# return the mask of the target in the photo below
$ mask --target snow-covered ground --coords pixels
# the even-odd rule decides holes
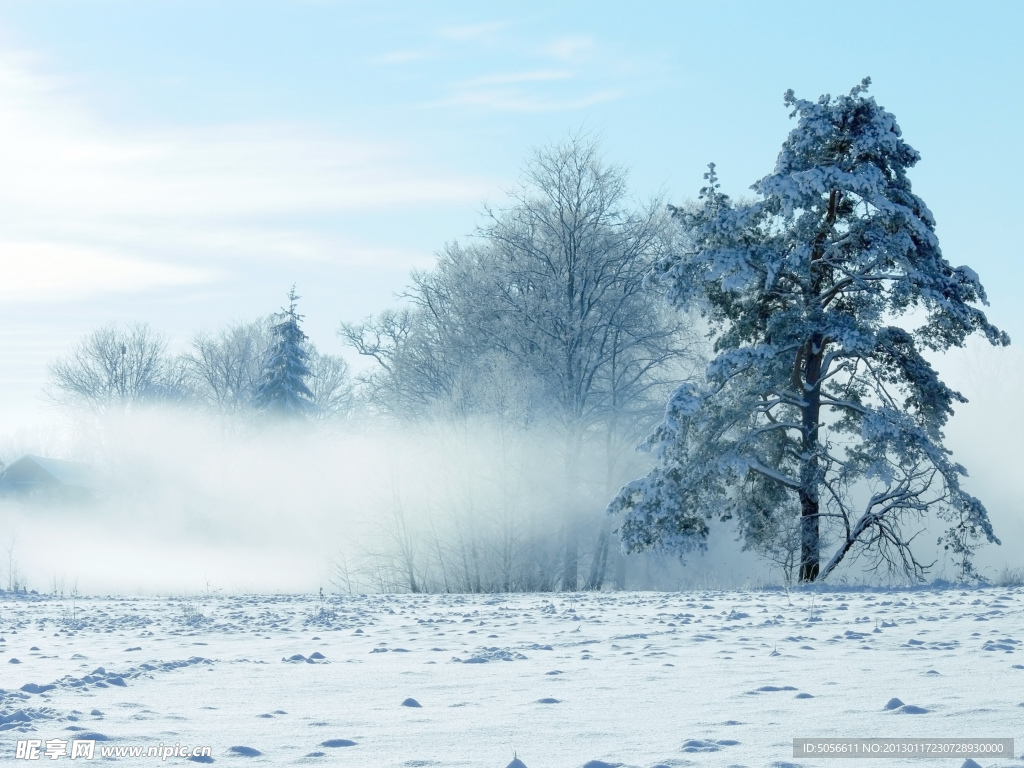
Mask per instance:
[[[505,768],[516,755],[529,768],[580,768],[584,766],[840,766],[850,763],[792,757],[793,737],[1014,737],[1017,756],[976,759],[982,767],[1024,765],[1024,588],[802,591],[772,591],[440,596],[361,596],[320,599],[306,596],[216,596],[208,598],[0,598],[0,763],[15,765],[16,740],[98,738],[101,745],[210,745],[215,763],[375,766],[463,766]],[[964,760],[895,760],[853,762],[857,765],[962,765]],[[120,764],[154,765],[156,758],[121,758]]]

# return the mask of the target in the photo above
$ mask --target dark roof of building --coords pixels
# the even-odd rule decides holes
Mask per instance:
[[[71,488],[79,488],[93,490],[97,488],[96,478],[92,468],[85,464],[78,462],[42,457],[31,454],[26,454],[8,465],[0,475],[0,483],[11,485],[36,485],[47,481]]]

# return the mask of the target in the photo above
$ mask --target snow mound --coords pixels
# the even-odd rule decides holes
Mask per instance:
[[[33,683],[29,683],[21,687],[22,691],[33,694],[38,694],[55,689],[57,685],[50,684],[40,685]]]
[[[301,654],[294,654],[288,658],[282,657],[281,661],[287,663],[328,663],[325,656],[318,652],[314,652],[308,657],[304,656]]]
[[[689,739],[683,743],[682,751],[686,753],[705,753],[721,751],[722,747],[736,745],[740,742],[731,739],[719,740],[711,740]]]
[[[1009,653],[1013,653],[1022,642],[1011,638],[1004,638],[997,640],[986,640],[981,650],[988,651],[1003,651]]]
[[[928,709],[913,705],[903,705],[895,710],[895,714],[926,714],[930,712]]]
[[[23,732],[27,732],[35,729],[34,725],[35,721],[64,720],[55,709],[48,708],[24,708],[5,713],[0,712],[0,732],[9,730]]]
[[[489,647],[484,647],[479,649],[469,659],[461,659],[457,657],[452,657],[452,662],[472,664],[487,663],[493,661],[509,661],[524,660],[528,657],[520,653],[507,648]]]
[[[248,757],[254,757],[262,755],[262,752],[254,748],[246,746],[231,746],[228,751],[233,754]]]

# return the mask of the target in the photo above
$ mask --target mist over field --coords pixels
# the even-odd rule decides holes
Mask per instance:
[[[329,425],[238,426],[182,411],[155,409],[112,423],[80,429],[63,439],[54,455],[88,461],[97,471],[100,487],[95,500],[84,502],[0,502],[9,553],[31,589],[50,592],[55,580],[87,592],[290,592],[409,591],[409,563],[421,589],[441,591],[502,590],[502,578],[519,579],[529,563],[555,562],[560,534],[572,511],[591,525],[603,509],[602,489],[565,499],[564,465],[554,428],[540,426],[526,431],[503,430],[481,420],[455,425],[412,425],[390,428]],[[26,440],[18,451],[43,452]],[[466,567],[463,556],[477,560]]]
[[[30,589],[44,593],[185,594],[224,593],[409,591],[409,559],[422,590],[474,592],[479,568],[481,589],[502,591],[504,575],[520,577],[539,561],[554,571],[566,520],[573,519],[595,537],[610,494],[595,470],[585,498],[564,499],[564,462],[556,425],[504,430],[488,419],[383,426],[366,423],[273,425],[241,424],[176,408],[156,408],[100,422],[80,414],[49,428],[3,436],[0,459],[8,463],[25,452],[83,461],[96,468],[102,491],[87,503],[0,501],[0,581],[5,586],[13,567]],[[935,361],[951,385],[969,397],[947,428],[948,445],[970,474],[965,485],[986,504],[1002,546],[983,546],[976,559],[980,574],[996,580],[1004,568],[1017,568],[1024,543],[1016,438],[1024,429],[1024,412],[1014,383],[1024,378],[1024,360],[1017,349],[995,350],[976,344]],[[686,554],[684,567],[671,558],[627,557],[628,588],[737,587],[784,583],[780,570],[742,550],[732,526],[713,527],[707,553]],[[886,583],[884,576],[853,568],[838,574],[841,583]],[[931,578],[952,578],[952,570],[937,551]],[[640,452],[632,456],[631,473],[640,476],[651,457]],[[475,546],[479,566],[467,568],[463,555]],[[600,465],[600,452],[590,447],[591,470]]]

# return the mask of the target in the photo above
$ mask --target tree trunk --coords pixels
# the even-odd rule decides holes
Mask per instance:
[[[814,334],[803,349],[804,370],[802,394],[806,404],[802,410],[802,451],[805,458],[801,473],[802,487],[799,492],[801,507],[801,556],[799,574],[799,582],[814,582],[817,578],[820,566],[820,527],[819,523],[820,501],[818,492],[819,476],[818,447],[821,398],[820,381],[821,368],[824,356],[823,340],[820,334]]]
[[[602,524],[598,537],[590,567],[589,574],[584,586],[584,590],[601,590],[607,569],[607,560],[610,536],[606,524]]]
[[[570,524],[566,524],[564,537],[565,545],[562,555],[562,592],[576,592],[580,587],[580,543],[577,537],[577,533]]]
[[[579,532],[578,528],[579,516],[578,504],[579,492],[579,467],[582,451],[582,428],[578,419],[568,434],[566,460],[566,476],[564,488],[564,496],[568,522],[565,525],[565,544],[562,579],[562,591],[576,592],[579,587],[578,565],[579,549]]]
[[[565,540],[565,549],[563,565],[562,584],[562,591],[574,592],[578,590],[578,541],[575,531],[567,528]]]
[[[615,555],[615,588],[620,591],[626,590],[627,576],[627,557],[620,551],[616,550]]]
[[[816,580],[819,572],[820,552],[819,525],[819,502],[815,495],[800,491],[801,507],[801,555],[799,575],[799,582],[812,582]]]

